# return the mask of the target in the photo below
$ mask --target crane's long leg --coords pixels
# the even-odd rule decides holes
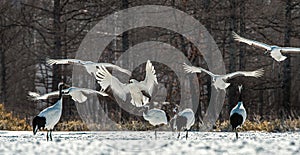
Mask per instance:
[[[52,130],[50,130],[50,139],[52,142]]]
[[[236,137],[237,140],[238,138],[238,133],[237,129],[235,129]]]
[[[48,131],[49,133],[48,129],[47,132],[46,136],[47,142],[49,139]]]
[[[155,129],[155,141],[157,138],[157,131]]]
[[[186,141],[188,137],[188,130],[186,130]]]
[[[180,131],[179,130],[177,139],[179,139],[180,135]]]

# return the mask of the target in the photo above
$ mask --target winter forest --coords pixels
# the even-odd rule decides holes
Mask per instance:
[[[57,65],[51,66],[46,63],[47,58],[59,59],[68,58],[74,58],[82,40],[92,27],[105,17],[119,10],[142,5],[158,5],[169,6],[180,10],[192,16],[203,24],[216,42],[222,53],[226,66],[226,72],[233,72],[239,70],[256,70],[259,66],[264,68],[265,72],[263,78],[256,79],[236,78],[229,81],[233,84],[226,90],[226,98],[219,119],[221,121],[228,120],[230,111],[237,104],[237,85],[242,83],[245,89],[243,97],[249,120],[296,119],[300,117],[300,54],[285,54],[288,58],[281,62],[274,61],[268,54],[264,54],[264,51],[242,43],[235,42],[232,36],[233,31],[244,37],[251,38],[271,45],[300,47],[300,1],[294,0],[227,0],[223,1],[215,0],[123,0],[119,1],[111,0],[90,0],[86,1],[72,0],[0,0],[0,101],[8,112],[12,112],[14,116],[24,118],[30,123],[33,117],[46,107],[51,105],[57,101],[50,99],[43,102],[36,102],[28,99],[28,91],[46,93],[56,90],[58,83],[62,81],[72,86],[72,65]],[[139,43],[150,41],[158,41],[170,44],[178,49],[188,58],[192,65],[207,68],[206,63],[203,57],[189,40],[181,35],[168,30],[155,27],[145,27],[130,30],[115,38],[106,48],[99,61],[113,63],[127,50]],[[180,104],[180,88],[177,78],[172,70],[164,65],[154,62],[158,81],[166,87],[166,100],[172,104],[162,106],[170,118],[175,104]],[[98,96],[101,104],[109,118],[121,124],[133,121],[144,121],[142,117],[130,115],[125,111],[112,99]],[[201,122],[209,102],[211,93],[211,78],[206,74],[197,74],[200,87],[199,105],[195,114],[196,122]],[[71,98],[65,97],[61,121],[80,120],[75,103]],[[139,80],[143,79],[145,75],[145,67],[139,67],[134,70],[132,77]]]

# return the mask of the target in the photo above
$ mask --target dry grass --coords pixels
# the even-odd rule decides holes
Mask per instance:
[[[247,120],[243,126],[238,130],[245,131],[259,131],[274,132],[295,131],[300,130],[300,118],[296,119],[291,119],[283,120],[277,119],[270,121],[265,120],[263,121],[257,121],[260,119],[254,119],[256,120],[251,122]],[[32,130],[32,126],[26,122],[32,122],[24,120],[26,119],[22,119],[15,117],[10,113],[5,111],[3,104],[0,104],[0,130],[8,130],[17,131]],[[73,120],[75,121],[59,122],[55,128],[55,130],[62,131],[87,131],[88,129],[86,124],[79,120]],[[120,124],[116,127],[120,129],[125,129],[135,131],[143,131],[155,128],[148,123],[136,121],[131,121],[121,125]],[[217,120],[216,124],[216,128],[212,131],[231,131],[231,127],[228,121],[221,122]],[[96,129],[109,130],[109,127],[104,128],[98,125],[95,125]],[[93,128],[92,125],[88,127]]]
[[[292,131],[296,131],[300,130],[300,118],[296,119],[291,119],[283,120],[277,119],[270,121],[255,121],[251,122],[247,120],[246,120],[244,124],[239,130],[242,131],[257,131],[276,132]],[[218,120],[216,123],[216,129],[213,131],[231,131],[231,127],[229,121],[219,122]]]
[[[72,120],[74,121],[61,122],[56,125],[55,130],[64,131],[87,131],[88,129],[88,128],[82,121],[76,120]]]
[[[31,126],[27,124],[25,119],[20,119],[16,117],[13,117],[12,113],[6,112],[4,108],[3,104],[0,104],[0,130],[10,130],[14,131],[19,130],[31,130]]]

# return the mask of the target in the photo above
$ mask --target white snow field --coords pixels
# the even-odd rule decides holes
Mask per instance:
[[[53,132],[53,141],[47,142],[45,136],[46,132],[39,132],[34,137],[31,131],[0,131],[0,154],[53,154],[78,154],[82,155],[103,154],[156,154],[160,155],[173,154],[171,155],[180,154],[245,154],[249,155],[254,154],[278,154],[282,155],[293,154],[295,155],[300,154],[300,132],[271,133],[263,132],[240,132],[238,140],[235,140],[235,134],[232,132],[189,132],[189,140],[184,139],[185,133],[182,132],[180,139],[177,139],[177,133],[157,131],[158,139],[154,140],[154,131],[111,131],[89,132]]]

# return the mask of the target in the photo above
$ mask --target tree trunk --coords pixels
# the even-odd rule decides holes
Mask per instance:
[[[245,3],[243,2],[241,2],[240,7],[240,32],[241,36],[243,34],[245,34]],[[244,52],[246,50],[245,45],[245,44],[240,44],[239,55],[239,68],[240,70],[244,70],[245,68],[245,63],[244,54],[245,56]]]
[[[291,105],[290,98],[291,80],[291,65],[290,67],[291,60],[290,55],[286,55],[287,57],[288,58],[284,61],[283,76],[283,95],[282,106],[284,111],[283,111],[285,115],[290,116],[291,114]],[[285,24],[285,28],[284,33],[285,31],[284,40],[284,46],[290,46],[290,38],[292,21],[291,16],[292,7],[291,0],[287,0],[286,3],[285,21],[286,20]]]
[[[1,46],[0,48],[0,54],[1,70],[1,98],[0,102],[2,103],[6,103],[6,72],[5,57],[5,52],[2,48]]]
[[[0,65],[1,71],[1,88],[0,92],[1,90],[0,102],[2,103],[6,103],[6,72],[5,57],[5,53],[6,53],[3,46],[5,45],[3,45],[5,37],[5,36],[2,32],[0,37],[2,44],[0,46],[0,63],[1,67]],[[1,21],[0,19],[1,25],[4,25],[5,21],[5,19],[1,17]]]
[[[61,25],[60,21],[61,15],[61,11],[60,0],[54,0],[53,15],[53,20],[54,38],[54,45],[53,58],[61,58],[61,49],[62,45],[61,38]],[[61,65],[54,65],[53,68],[53,75],[52,90],[57,90],[58,83],[61,82],[62,78],[61,80],[62,73],[61,70]]]
[[[233,72],[236,71],[236,47],[233,38],[231,34],[232,31],[236,31],[236,22],[237,24],[236,17],[236,0],[230,0],[230,7],[231,11],[230,20],[230,39],[231,45],[229,51],[230,52],[229,55],[229,72]],[[236,92],[236,88],[231,86],[231,87],[227,88],[229,89],[229,101],[228,99],[230,106],[230,110],[235,106]]]

